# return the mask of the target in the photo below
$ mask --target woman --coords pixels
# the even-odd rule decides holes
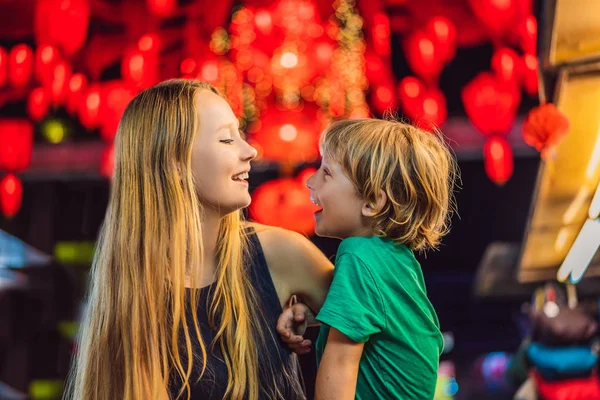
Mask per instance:
[[[187,399],[245,399],[302,398],[294,358],[282,345],[275,331],[275,324],[283,306],[293,294],[300,294],[308,306],[317,311],[324,300],[333,267],[324,255],[303,236],[280,229],[261,226],[250,228],[244,224],[241,210],[251,202],[246,179],[256,152],[243,138],[236,118],[226,101],[209,84],[186,80],[170,80],[142,92],[133,99],[124,113],[117,132],[115,169],[111,197],[97,247],[86,315],[83,320],[77,353],[67,394],[69,398],[90,400]]]

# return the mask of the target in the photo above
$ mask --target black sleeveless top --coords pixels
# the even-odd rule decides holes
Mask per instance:
[[[249,232],[250,259],[248,265],[248,274],[257,295],[260,309],[264,315],[264,321],[256,323],[258,329],[263,329],[264,344],[258,343],[258,361],[260,389],[259,400],[283,399],[288,400],[305,400],[302,380],[297,356],[288,349],[280,339],[276,329],[276,322],[282,310],[258,236],[253,232]],[[201,380],[197,382],[202,366],[200,346],[191,327],[190,333],[195,360],[190,380],[191,390],[191,400],[222,400],[228,382],[228,373],[219,344],[214,342],[215,331],[211,329],[207,310],[213,299],[214,282],[212,285],[199,289],[197,317],[207,352],[207,368]],[[175,371],[170,378],[169,390],[171,399],[175,399],[182,385]],[[185,346],[180,350],[182,365],[186,363]],[[188,326],[193,327],[192,315],[187,314]],[[274,395],[276,386],[280,395]]]

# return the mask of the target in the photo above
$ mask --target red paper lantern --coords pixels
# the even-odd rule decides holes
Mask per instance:
[[[440,127],[445,123],[447,116],[447,108],[445,96],[441,90],[437,89],[431,89],[424,93],[419,100],[420,102],[420,107],[419,112],[414,118],[414,120],[419,127],[431,131]]]
[[[474,14],[493,36],[499,37],[510,31],[514,26],[518,17],[520,7],[516,4],[520,2],[523,3],[529,2],[522,0],[469,0],[470,4]]]
[[[384,13],[376,13],[373,19],[372,36],[374,48],[376,53],[382,56],[386,56],[390,55],[391,51],[390,46],[390,24],[389,17]]]
[[[146,0],[147,7],[151,13],[158,16],[162,16],[162,17],[171,15],[175,11],[177,7],[177,0]]]
[[[127,52],[122,61],[121,68],[122,77],[127,81],[139,87],[148,87],[155,83],[157,75],[156,69],[157,65],[152,59],[157,57],[148,52],[144,52],[136,48]]]
[[[381,57],[373,52],[366,51],[365,56],[365,75],[370,85],[376,86],[389,83],[393,75],[388,64],[383,61]]]
[[[513,154],[509,143],[504,139],[500,137],[490,137],[484,145],[484,164],[486,173],[491,180],[496,184],[501,185],[508,181],[512,175],[513,171]]]
[[[38,121],[44,118],[47,114],[49,110],[50,102],[49,96],[44,88],[34,88],[30,93],[28,98],[27,107],[28,114],[34,121]]]
[[[58,49],[54,46],[49,45],[45,45],[37,48],[36,52],[35,71],[36,77],[41,84],[45,85],[49,85],[49,82],[52,80],[53,68],[60,59],[60,54]]]
[[[419,111],[419,101],[425,92],[426,90],[425,86],[422,81],[415,77],[408,76],[401,80],[398,86],[397,92],[402,106],[406,114],[410,116],[413,115],[417,115]]]
[[[536,96],[538,93],[538,87],[539,83],[538,78],[538,63],[537,59],[534,55],[530,54],[525,54],[523,58],[524,62],[524,69],[523,86],[527,94],[531,96]]]
[[[270,180],[258,187],[252,194],[252,202],[249,208],[250,216],[256,221],[268,225],[277,226],[307,235],[313,234],[315,225],[314,214],[319,208],[310,201],[310,191],[303,183],[297,180],[288,178]]]
[[[558,143],[569,131],[569,121],[567,117],[551,103],[546,103],[535,108],[530,111],[523,125],[523,137],[526,143],[535,148],[540,152],[542,152]]]
[[[21,182],[14,174],[10,173],[5,175],[0,182],[0,205],[3,213],[6,217],[10,218],[17,214],[21,206],[23,190]]]
[[[97,85],[91,85],[88,89],[79,105],[78,112],[78,116],[81,124],[88,129],[93,129],[98,126],[100,114],[100,109],[102,98],[99,86]]]
[[[530,54],[535,54],[537,45],[537,34],[538,30],[537,21],[533,15],[529,15],[524,19],[520,22],[517,28],[518,42],[523,51]]]
[[[372,103],[374,108],[379,114],[383,114],[387,111],[391,111],[393,112],[396,107],[396,97],[394,88],[392,84],[388,83],[387,84],[383,84],[377,87],[373,91],[373,98]]]
[[[50,99],[53,104],[59,105],[64,103],[69,92],[69,85],[72,72],[71,66],[65,61],[59,61],[53,66],[51,76],[46,88],[46,90],[50,95]]]
[[[9,69],[9,81],[13,86],[18,87],[26,86],[30,81],[33,70],[33,53],[30,46],[23,44],[12,47],[10,54]]]
[[[8,52],[4,48],[0,46],[0,89],[6,83],[8,72],[8,67],[9,61]]]
[[[161,46],[161,41],[159,36],[155,34],[146,34],[142,35],[138,41],[138,49],[143,52],[156,53],[160,52]]]
[[[56,46],[62,49],[67,56],[71,56],[82,48],[87,38],[87,34],[90,17],[90,7],[89,0],[38,0],[36,4],[35,17],[35,30],[36,42],[39,44],[48,44]]]
[[[100,132],[105,141],[110,143],[114,140],[120,120],[127,106],[136,94],[122,82],[118,81],[107,83],[103,89],[103,98],[101,106],[101,113]]]
[[[105,146],[101,157],[100,174],[105,177],[111,179],[113,175],[114,167],[114,143],[110,143]]]
[[[491,73],[483,72],[478,75],[464,87],[461,94],[466,113],[470,120],[481,133],[485,135],[506,135],[513,126],[520,100],[520,92],[516,86],[503,84],[496,79]]]
[[[27,119],[4,119],[0,121],[0,170],[16,172],[25,170],[30,165],[33,143],[33,126]]]
[[[276,109],[269,109],[261,119],[261,128],[251,135],[252,144],[256,146],[264,159],[285,163],[296,164],[315,161],[319,156],[319,129],[315,115],[305,107],[302,112],[286,111],[280,111]]]
[[[515,85],[519,83],[522,68],[521,64],[521,60],[518,54],[513,50],[509,48],[501,48],[494,53],[491,63],[492,69],[501,81]]]
[[[72,114],[76,113],[80,103],[83,101],[87,88],[88,84],[87,77],[81,73],[77,73],[72,75],[69,81],[67,99],[66,108],[68,112]]]
[[[445,62],[447,62],[454,58],[456,50],[456,29],[452,21],[444,17],[438,16],[431,19],[426,26],[426,31],[434,41],[435,47],[439,50],[441,59]]]
[[[409,65],[413,72],[422,78],[427,81],[432,81],[436,80],[443,68],[443,55],[437,45],[437,40],[430,34],[424,31],[417,31],[408,38],[406,45],[406,57]]]

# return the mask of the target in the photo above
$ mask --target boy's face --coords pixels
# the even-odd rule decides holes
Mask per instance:
[[[360,197],[354,186],[345,174],[340,164],[323,156],[321,166],[316,173],[308,179],[307,184],[311,192],[311,201],[323,208],[315,213],[316,226],[315,231],[317,235],[342,239],[352,236],[362,236],[371,234],[368,226],[368,222],[361,212],[365,202]]]

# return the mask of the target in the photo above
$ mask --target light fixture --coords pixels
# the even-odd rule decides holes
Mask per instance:
[[[600,245],[600,219],[588,219],[583,226],[557,273],[557,279],[562,282],[566,280],[571,274],[570,283],[576,283],[580,281],[583,276]]]

